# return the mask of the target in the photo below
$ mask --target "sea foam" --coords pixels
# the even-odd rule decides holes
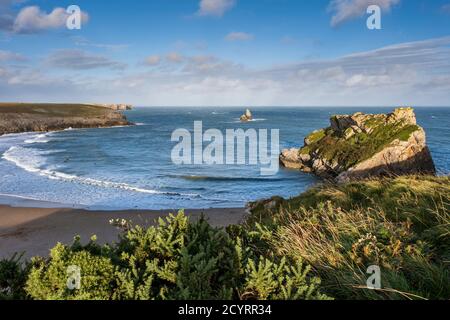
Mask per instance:
[[[25,140],[24,143],[26,144],[43,143],[47,143],[51,140],[47,138],[50,136],[50,133],[46,133],[42,134],[37,134],[29,139]]]
[[[173,192],[166,192],[138,187],[123,183],[107,181],[85,177],[78,176],[61,172],[56,170],[45,168],[46,160],[44,156],[52,153],[55,151],[41,151],[31,148],[27,148],[19,146],[13,146],[3,154],[2,158],[13,163],[18,167],[28,172],[40,175],[50,179],[76,183],[104,188],[112,188],[135,192],[150,194],[193,197],[194,198],[201,196],[197,194],[184,194]]]

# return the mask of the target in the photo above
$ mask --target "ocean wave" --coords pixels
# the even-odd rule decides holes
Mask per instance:
[[[104,188],[112,188],[135,192],[158,195],[181,196],[192,198],[202,197],[197,194],[185,194],[174,192],[165,192],[151,189],[147,189],[123,183],[101,180],[73,175],[50,169],[44,168],[46,161],[43,155],[53,153],[48,151],[41,151],[30,148],[26,148],[18,146],[13,146],[3,154],[2,158],[13,163],[18,167],[28,172],[34,173],[53,180],[58,180],[77,183],[84,185],[94,186]]]
[[[258,122],[267,121],[267,119],[262,118],[258,118],[246,121],[245,122],[240,120],[241,119],[237,118],[232,122],[226,122],[229,123],[243,123],[254,122]]]
[[[26,144],[43,143],[48,143],[50,140],[48,138],[50,134],[51,133],[46,133],[42,134],[37,134],[29,139],[28,139],[23,142]]]
[[[170,177],[175,178],[194,181],[250,181],[248,182],[255,181],[280,181],[283,179],[274,178],[252,177],[239,177],[217,176],[211,176],[191,175],[170,175]]]
[[[9,133],[1,135],[0,134],[0,139],[11,138],[17,137],[28,136],[34,134],[34,132],[22,132],[18,133]]]

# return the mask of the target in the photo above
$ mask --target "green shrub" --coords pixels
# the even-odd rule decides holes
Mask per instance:
[[[28,268],[29,270],[28,264],[24,264],[22,261],[22,255],[15,254],[12,258],[0,260],[0,300],[21,300],[27,298],[25,290],[25,281],[26,283]]]
[[[260,257],[259,261],[256,264],[253,260],[249,260],[245,271],[246,275],[244,290],[241,298],[249,299],[266,300],[325,300],[329,298],[319,292],[318,287],[321,284],[319,278],[308,279],[308,275],[310,267],[304,267],[303,263],[299,260],[294,264],[288,264],[284,256],[278,264],[273,262],[268,259]]]
[[[93,254],[86,248],[80,247],[77,239],[72,247],[68,247],[58,243],[51,251],[50,258],[46,260],[38,258],[32,261],[32,268],[30,272],[26,286],[26,291],[32,298],[42,300],[108,300],[111,296],[111,290],[114,279],[114,266],[109,258]],[[71,266],[79,267],[80,271],[81,280],[79,289],[70,290],[68,286],[68,282],[71,275],[70,270]]]
[[[180,299],[198,300],[209,299],[233,299],[234,289],[238,286],[239,274],[239,264],[238,257],[234,243],[226,232],[222,230],[213,228],[203,218],[197,223],[189,225],[186,235],[186,246],[181,250],[181,254],[177,276],[177,287],[171,298]]]
[[[177,299],[197,300],[208,299],[327,299],[319,290],[320,279],[309,276],[309,268],[297,260],[277,257],[263,257],[243,244],[263,240],[264,236],[262,232],[253,232],[246,234],[241,228],[239,233],[229,233],[222,229],[211,227],[204,217],[192,224],[181,211],[176,217],[172,215],[165,219],[159,219],[158,224],[147,229],[137,226],[132,228],[129,223],[119,223],[123,230],[118,242],[108,246],[98,246],[95,242],[95,237],[87,246],[82,246],[77,237],[71,247],[59,244],[53,249],[48,259],[37,258],[33,260],[26,285],[26,292],[34,299],[116,299],[120,300]],[[69,266],[79,267],[81,277],[80,287],[73,290],[67,288]]]

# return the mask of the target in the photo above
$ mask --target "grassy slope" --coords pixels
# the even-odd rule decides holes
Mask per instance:
[[[118,125],[127,125],[129,123],[124,115],[114,110],[100,106],[81,104],[54,104],[22,103],[0,103],[0,134],[36,131],[52,131],[65,129],[70,127],[75,128],[87,128],[106,127]]]
[[[446,177],[413,177],[355,182],[343,185],[332,185],[326,184],[316,187],[297,197],[287,200],[275,198],[276,206],[272,209],[264,208],[263,203],[256,204],[246,225],[247,231],[258,230],[266,233],[266,243],[250,244],[277,255],[292,257],[301,257],[313,266],[316,275],[321,276],[324,292],[329,295],[341,299],[394,299],[403,298],[414,299],[419,298],[450,299],[450,273],[449,269],[450,253],[450,179]],[[366,271],[369,265],[380,265],[382,272],[382,290],[365,290],[367,276]]]
[[[51,104],[29,103],[0,103],[0,114],[19,114],[42,115],[49,117],[85,117],[100,116],[111,111],[104,107],[82,104]]]

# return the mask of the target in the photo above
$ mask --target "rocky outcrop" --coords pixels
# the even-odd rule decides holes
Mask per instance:
[[[245,114],[240,117],[240,121],[245,122],[247,122],[253,120],[253,116],[250,110],[248,108],[245,113]]]
[[[133,106],[128,104],[94,104],[92,105],[99,106],[107,108],[118,111],[123,111],[132,110]]]
[[[426,144],[426,136],[424,130],[417,125],[416,117],[413,108],[398,108],[393,113],[373,115],[358,113],[352,115],[334,116],[330,119],[331,125],[327,128],[313,132],[304,141],[304,146],[300,149],[283,150],[280,156],[280,161],[285,167],[314,173],[325,178],[335,178],[338,182],[342,182],[376,176],[412,174],[422,173],[427,174],[435,174],[435,167],[429,150]]]
[[[60,104],[29,104],[7,103],[0,103],[0,135],[10,133],[55,131],[70,128],[91,128],[127,125],[131,124],[123,114],[113,109],[94,105]]]

